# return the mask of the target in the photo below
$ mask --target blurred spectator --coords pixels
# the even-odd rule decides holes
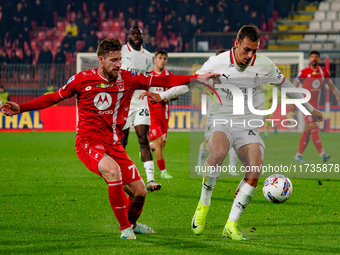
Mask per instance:
[[[70,32],[68,32],[66,36],[63,39],[61,43],[61,45],[64,51],[69,52],[71,53],[75,51],[76,38],[72,36],[72,33]]]
[[[22,63],[22,59],[18,56],[17,55],[16,50],[12,50],[11,53],[10,64],[20,64]]]
[[[33,57],[31,49],[27,49],[24,54],[23,56],[23,60],[22,63],[25,64],[33,64]]]
[[[192,10],[191,7],[189,0],[178,0],[176,4],[176,14],[184,20],[186,15],[191,15]]]
[[[65,31],[65,35],[67,35],[70,31],[71,33],[74,38],[75,37],[78,35],[78,27],[75,22],[70,20],[68,25],[66,26]]]
[[[10,31],[6,31],[5,34],[4,39],[3,37],[3,42],[2,46],[6,48],[11,48],[11,40]]]
[[[149,5],[147,16],[145,20],[145,24],[148,26],[149,30],[150,36],[156,36],[157,29],[160,18],[157,12],[156,13],[154,7],[150,6]]]
[[[262,22],[261,16],[260,18],[257,14],[257,12],[254,8],[251,12],[251,17],[250,15],[249,23],[247,24],[255,25],[259,27],[261,27],[261,20]]]
[[[10,63],[10,59],[6,50],[4,49],[3,48],[0,58],[0,65],[6,65]]]
[[[34,20],[37,24],[38,27],[43,27],[43,22],[44,18],[43,16],[45,12],[43,4],[41,1],[42,0],[37,0],[33,2],[35,2],[35,5],[32,10],[33,11],[32,16],[32,20]],[[52,15],[51,13],[50,15]]]
[[[90,46],[87,50],[87,52],[91,52],[92,53],[96,52],[95,48],[92,46]]]
[[[11,46],[15,40],[16,39],[18,38],[21,28],[24,15],[23,6],[21,2],[19,2],[18,4],[17,2],[16,10],[13,14],[12,26],[11,33]]]
[[[45,0],[43,1],[44,7],[44,14],[43,12],[45,24],[47,28],[54,28],[55,26],[53,16],[53,12],[56,10],[55,5],[56,0]]]
[[[156,38],[152,36],[151,38],[150,36],[150,40],[149,44],[145,44],[145,48],[150,52],[155,52],[157,48],[156,39]]]
[[[24,54],[23,57],[23,62],[21,62],[25,65],[24,68],[24,73],[22,78],[26,78],[29,79],[30,77],[34,77],[34,69],[32,65],[33,63],[33,57],[31,49],[27,49]]]
[[[65,83],[65,69],[66,57],[61,47],[58,47],[57,52],[54,59],[55,71],[55,83],[57,87],[60,87],[64,85]]]
[[[92,10],[90,14],[90,24],[93,26],[93,30],[94,28],[97,32],[99,29],[99,20],[98,11],[97,13],[96,9],[90,9],[88,10]]]
[[[97,37],[94,29],[93,28],[90,32],[90,35],[85,38],[85,48],[82,50],[88,49],[91,45],[93,48],[97,48],[97,47],[99,43],[99,41],[98,37]]]
[[[83,8],[83,1],[81,0],[74,0],[70,1],[70,11],[73,12],[78,13],[79,11],[81,12]]]
[[[78,31],[82,29],[81,28],[84,26],[84,18],[82,12],[83,11],[78,11],[76,17],[74,21],[75,24],[77,25]]]
[[[10,101],[9,94],[5,89],[3,85],[0,85],[0,105],[6,103],[4,102]]]
[[[181,24],[181,28],[180,31],[183,39],[183,43],[186,44],[186,43],[189,45],[193,37],[195,32],[194,27],[194,26],[191,22],[191,15],[187,14],[185,17],[185,21],[183,23],[179,23]]]
[[[42,50],[40,50],[38,59],[38,63],[40,67],[41,73],[41,85],[42,89],[44,87],[45,79],[46,77],[47,79],[47,87],[49,87],[51,83],[50,71],[52,62],[53,62],[53,56],[51,50],[49,49],[47,44],[44,44]]]
[[[90,36],[90,31],[95,27],[91,24],[89,19],[88,18],[84,18],[84,24],[82,28],[80,28],[78,35],[78,40],[84,40],[89,34]]]
[[[217,14],[213,5],[210,5],[207,13],[206,14],[204,21],[207,31],[217,31],[218,29],[218,27],[216,25],[216,20]]]
[[[25,15],[23,18],[22,26],[21,26],[18,37],[18,48],[21,48],[24,53],[25,45],[25,41],[27,44],[29,49],[30,47],[31,49],[29,33],[31,30],[31,26],[29,21],[28,20],[27,16]]]

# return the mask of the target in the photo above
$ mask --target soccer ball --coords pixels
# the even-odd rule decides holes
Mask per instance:
[[[277,203],[282,203],[288,200],[292,193],[293,189],[293,187],[291,182],[288,177],[285,176],[280,174],[275,174],[270,176],[269,176],[265,181],[263,185],[263,193],[266,199],[272,202]]]

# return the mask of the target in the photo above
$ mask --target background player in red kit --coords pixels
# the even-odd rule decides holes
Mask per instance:
[[[150,144],[155,153],[157,164],[161,172],[160,178],[164,178],[169,179],[173,177],[167,172],[165,165],[164,154],[163,150],[166,142],[168,129],[168,123],[170,114],[170,110],[168,100],[164,100],[160,102],[156,103],[151,102],[149,98],[148,99],[150,114],[151,122],[149,134],[149,140],[154,142]],[[162,50],[155,51],[154,63],[155,65],[152,71],[152,76],[161,76],[172,75],[172,73],[165,69],[168,59],[168,55],[166,51]],[[158,93],[162,92],[167,88],[159,87],[153,87],[148,90],[151,92]]]
[[[319,65],[320,59],[320,53],[317,51],[310,51],[309,57],[310,65],[299,72],[297,77],[294,82],[294,85],[297,87],[302,82],[303,87],[311,92],[311,98],[309,102],[314,108],[319,109],[319,100],[324,83],[325,82],[327,83],[330,89],[335,96],[338,102],[340,101],[340,97],[336,87],[332,81],[328,72],[325,68]],[[312,116],[305,116],[305,125],[304,130],[300,139],[299,148],[297,153],[294,159],[299,162],[305,162],[302,156],[303,152],[307,146],[311,134],[314,145],[322,158],[323,162],[327,162],[331,156],[324,152],[318,132],[319,132],[318,126],[313,121]]]
[[[120,141],[122,130],[128,115],[130,102],[135,89],[147,89],[151,86],[174,86],[189,83],[191,78],[196,78],[197,76],[177,76],[149,77],[120,69],[122,56],[121,52],[122,44],[119,39],[105,39],[99,45],[97,51],[100,68],[83,71],[71,77],[61,89],[53,93],[41,96],[29,102],[19,105],[12,101],[0,106],[0,110],[7,116],[18,114],[27,111],[44,109],[73,96],[77,95],[79,120],[77,125],[76,150],[78,156],[88,169],[104,178],[108,185],[109,200],[113,211],[119,223],[121,232],[121,238],[128,239],[137,239],[134,233],[145,234],[152,234],[153,229],[136,222],[142,211],[146,194],[145,185],[136,167],[126,153]],[[216,76],[212,74],[205,76],[198,76],[204,78]],[[127,200],[124,190],[129,196]]]

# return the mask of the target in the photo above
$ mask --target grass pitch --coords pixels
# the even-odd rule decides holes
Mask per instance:
[[[159,172],[156,166],[156,181],[162,182],[162,188],[159,192],[148,193],[143,213],[139,221],[153,227],[155,235],[139,235],[137,240],[121,240],[117,222],[109,204],[105,182],[86,168],[77,158],[74,145],[75,133],[47,133],[33,132],[31,133],[0,133],[1,148],[0,171],[0,254],[196,254],[335,254],[340,253],[339,237],[340,233],[339,179],[322,179],[323,185],[319,185],[317,179],[291,179],[294,187],[292,197],[284,204],[274,204],[267,201],[262,194],[261,184],[239,222],[241,230],[248,241],[238,242],[222,239],[222,231],[230,210],[234,193],[240,178],[219,179],[215,188],[205,230],[201,236],[193,235],[190,228],[191,220],[199,199],[202,180],[190,178],[190,133],[170,132],[165,150],[167,170],[175,179],[167,180],[159,179]],[[295,164],[294,159],[300,134],[296,133],[280,133],[265,140],[267,150],[264,163],[279,164]],[[325,150],[333,155],[329,163],[338,164],[340,156],[337,133],[320,133]],[[141,162],[138,157],[138,147],[135,134],[131,133],[127,150],[144,178],[145,173]],[[309,162],[322,163],[313,145],[310,143],[303,157]],[[264,183],[262,178],[259,183]]]

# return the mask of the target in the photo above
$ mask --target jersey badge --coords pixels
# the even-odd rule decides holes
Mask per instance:
[[[67,82],[67,84],[71,83],[75,78],[74,74],[72,77],[71,76]]]

